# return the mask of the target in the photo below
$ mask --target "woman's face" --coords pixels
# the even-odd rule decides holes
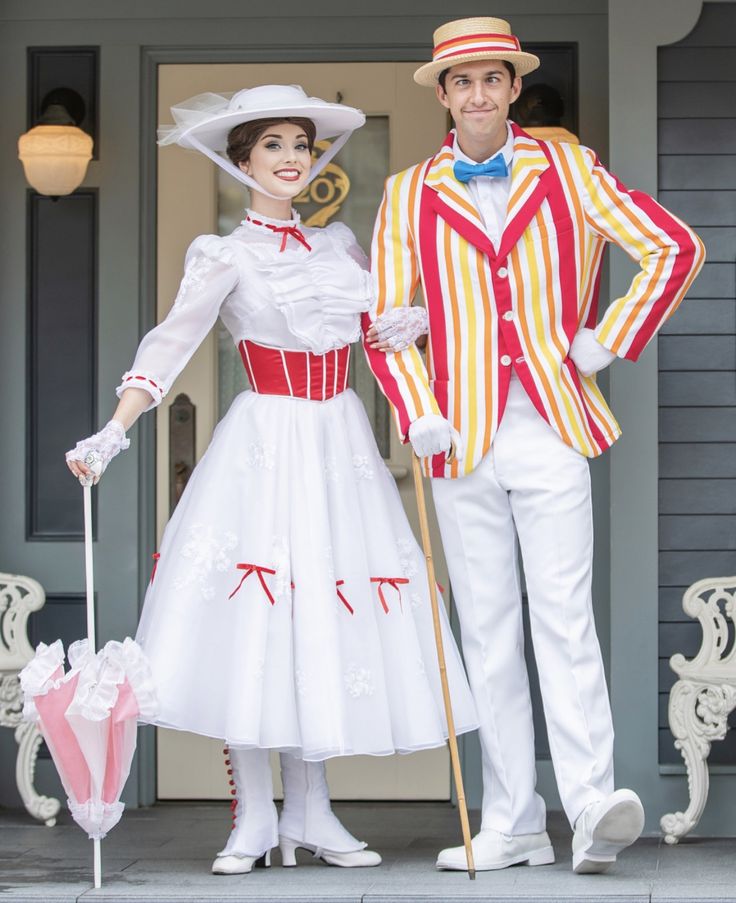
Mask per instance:
[[[292,123],[282,122],[268,128],[258,139],[247,161],[239,163],[240,168],[259,183],[270,194],[285,198],[292,198],[299,194],[306,184],[311,168],[311,155],[306,134],[302,128]]]

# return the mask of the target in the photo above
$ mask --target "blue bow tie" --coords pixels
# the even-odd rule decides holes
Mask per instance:
[[[458,181],[465,183],[469,182],[473,178],[478,176],[497,177],[508,177],[508,168],[502,154],[499,153],[490,160],[484,163],[478,164],[469,164],[461,160],[455,162],[453,171],[455,176]]]

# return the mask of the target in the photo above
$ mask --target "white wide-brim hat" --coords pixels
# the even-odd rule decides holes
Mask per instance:
[[[437,84],[440,73],[444,70],[462,63],[486,60],[505,60],[513,64],[518,76],[524,76],[540,66],[540,60],[536,55],[522,51],[518,38],[512,34],[510,24],[503,19],[488,17],[477,17],[451,21],[437,28],[434,33],[433,61],[419,68],[414,74],[414,81],[421,85],[432,87]]]
[[[344,145],[351,133],[365,123],[365,115],[359,109],[309,96],[299,85],[264,85],[228,94],[208,93],[197,95],[170,108],[175,124],[160,126],[158,130],[158,145],[176,144],[202,152],[236,179],[263,192],[262,188],[224,156],[230,131],[240,124],[266,118],[307,118],[315,124],[317,140],[336,138],[331,147],[322,154],[310,172],[310,181],[319,173]]]

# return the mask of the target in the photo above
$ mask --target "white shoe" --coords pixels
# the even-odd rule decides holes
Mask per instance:
[[[214,861],[211,869],[213,874],[222,875],[245,874],[250,873],[254,866],[270,868],[270,849],[260,857],[229,855],[218,855]]]
[[[343,867],[370,867],[379,865],[382,861],[379,854],[365,849],[366,845],[350,834],[331,810],[328,786],[326,780],[324,762],[306,762],[286,753],[280,753],[282,779],[284,791],[284,802],[278,825],[279,843],[282,855],[282,865],[289,867],[297,866],[295,850],[301,848],[308,850],[328,864]]]
[[[588,805],[577,819],[572,844],[572,863],[574,872],[580,874],[600,873],[606,871],[615,860],[618,853],[635,842],[643,830],[645,818],[643,807],[638,795],[631,790],[623,789],[614,792],[601,801]]]
[[[547,832],[512,836],[503,834],[494,830],[485,830],[476,835],[471,842],[476,871],[501,869],[517,864],[526,864],[532,866],[552,864],[555,860],[554,852]],[[436,868],[442,869],[468,871],[465,846],[443,849],[437,857]]]
[[[305,842],[298,842],[280,835],[279,843],[282,859],[282,866],[287,867],[295,867],[297,864],[295,850],[301,848],[313,853],[314,857],[321,860],[330,865],[349,868],[358,867],[373,867],[381,864],[382,860],[380,855],[373,851],[363,849],[350,852],[337,852],[321,848]]]

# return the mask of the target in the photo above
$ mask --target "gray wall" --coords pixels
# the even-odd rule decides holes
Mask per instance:
[[[736,5],[706,3],[696,27],[682,41],[660,50],[658,67],[659,167],[659,197],[662,202],[697,229],[707,246],[707,262],[682,308],[659,335],[659,551],[660,763],[680,763],[667,722],[668,692],[676,678],[667,661],[676,651],[692,657],[699,649],[702,636],[700,625],[682,612],[682,593],[689,584],[710,576],[736,574],[736,96]],[[709,762],[736,764],[736,732],[730,730],[725,741],[713,744]]]
[[[659,610],[658,452],[659,448],[657,343],[652,343],[636,365],[615,363],[611,376],[611,399],[625,433],[611,453],[611,691],[616,730],[616,768],[618,785],[634,787],[642,796],[647,813],[647,830],[657,831],[661,814],[686,808],[687,788],[682,766],[659,765]],[[610,109],[610,154],[613,169],[624,182],[658,196],[657,49],[680,41],[692,32],[701,14],[701,0],[670,0],[666,5],[635,0],[610,0],[609,7]],[[736,787],[730,767],[712,768],[710,799],[697,833],[733,834],[736,830]],[[611,266],[611,296],[624,292],[632,273],[629,263],[622,255],[613,255]],[[712,46],[723,43],[723,35],[711,35],[707,43]],[[693,67],[689,75],[694,81],[703,76]],[[675,316],[688,318],[687,306]],[[683,302],[690,307],[707,298]]]
[[[24,536],[25,398],[21,380],[25,369],[25,187],[15,149],[16,137],[26,129],[26,46],[97,45],[101,47],[99,160],[91,162],[85,185],[100,188],[98,422],[105,422],[114,404],[113,389],[130,360],[139,338],[153,320],[155,172],[151,169],[155,100],[152,87],[156,61],[348,60],[427,59],[434,27],[455,16],[488,14],[488,3],[470,0],[459,10],[439,1],[377,0],[370,7],[331,0],[314,0],[312,4],[283,0],[277,18],[265,18],[263,6],[235,0],[212,0],[205,6],[193,0],[68,0],[61,6],[54,0],[5,0],[0,9],[0,98],[4,115],[4,139],[0,145],[0,185],[4,202],[0,211],[0,378],[4,387],[0,399],[0,456],[3,472],[0,569],[34,575],[51,595],[76,594],[83,589],[82,552],[80,543],[26,543]],[[134,632],[143,588],[149,574],[153,532],[153,422],[145,419],[132,432],[133,448],[114,462],[98,490],[99,512],[96,552],[100,640]],[[578,41],[580,137],[607,158],[607,21],[605,0],[557,0],[551,13],[547,0],[524,0],[494,8],[493,13],[510,19],[523,42]],[[597,536],[596,605],[604,649],[608,651],[608,463],[605,459],[594,464]],[[152,737],[142,738],[138,769],[133,772],[125,795],[129,803],[154,799]],[[468,752],[468,790],[471,802],[479,802],[477,760]],[[540,783],[552,806],[557,800],[548,763],[540,763]],[[0,802],[18,803],[6,766],[0,775]],[[50,788],[54,781],[51,763],[40,763],[40,784]],[[0,755],[6,764],[12,752],[11,732],[2,732]]]

